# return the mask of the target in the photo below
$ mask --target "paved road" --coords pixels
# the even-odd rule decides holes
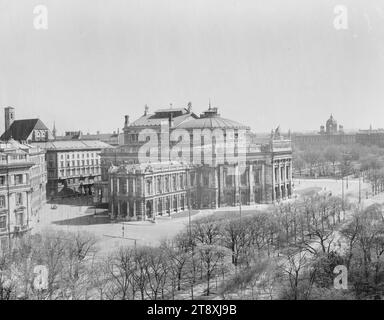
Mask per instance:
[[[74,205],[66,204],[58,204],[57,209],[53,210],[50,205],[45,205],[39,217],[34,217],[32,221],[33,231],[35,233],[47,228],[72,232],[87,232],[95,235],[99,240],[100,250],[105,253],[110,251],[121,245],[134,245],[134,240],[124,239],[119,239],[124,235],[125,238],[137,239],[137,245],[157,245],[164,239],[170,239],[188,225],[188,214],[185,213],[173,216],[172,218],[166,217],[158,218],[156,224],[148,221],[140,222],[125,222],[123,231],[123,224],[119,223],[110,223],[109,219],[106,212],[102,216],[103,210],[97,209],[97,216],[94,215],[95,209],[87,205],[85,199],[81,204],[78,199]],[[341,195],[341,180],[321,179],[312,179],[310,180],[295,180],[295,189],[298,193],[313,189],[320,190],[331,191],[333,195]],[[358,180],[349,180],[347,189],[345,184],[345,195],[354,201],[358,200],[358,194],[359,184]],[[193,215],[192,219],[212,214],[213,210],[202,210]],[[256,205],[252,206],[243,206],[242,210],[260,210],[266,208],[266,205]],[[238,212],[239,208],[227,207],[229,208],[220,208],[217,212],[230,211]],[[364,200],[367,204],[380,200],[376,199]],[[362,182],[362,190],[368,190],[368,185]],[[384,195],[381,195],[381,201],[384,201]]]

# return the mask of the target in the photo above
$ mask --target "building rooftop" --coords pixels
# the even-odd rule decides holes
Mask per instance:
[[[163,121],[168,121],[171,116],[174,126],[177,126],[187,120],[198,118],[195,114],[190,112],[184,108],[178,109],[162,109],[157,110],[154,114],[145,114],[130,124],[129,123],[129,127],[140,126],[160,126]]]
[[[99,149],[112,148],[114,147],[104,142],[97,140],[54,140],[56,141],[40,142],[34,142],[33,145],[49,150],[73,150],[94,149]]]
[[[121,173],[125,174],[130,173],[144,173],[159,172],[163,172],[169,170],[185,169],[189,165],[174,161],[170,161],[166,162],[147,163],[133,164],[124,164],[117,166],[111,166],[108,173]]]
[[[220,116],[218,112],[217,108],[211,108],[211,107],[202,113],[199,118],[195,119],[191,119],[182,123],[176,126],[183,129],[203,129],[207,128],[210,129],[214,128],[229,129],[244,129],[248,131],[249,127],[233,120],[227,119]]]
[[[8,140],[12,138],[19,141],[26,141],[31,134],[33,130],[48,130],[48,129],[43,122],[39,119],[23,119],[21,120],[16,120],[13,122],[8,130],[4,132],[0,138],[2,140]]]

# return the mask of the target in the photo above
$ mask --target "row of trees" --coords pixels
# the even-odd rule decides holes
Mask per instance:
[[[365,209],[356,207],[351,218],[343,225],[339,232],[339,241],[343,244],[339,250],[334,249],[327,252],[318,252],[310,257],[306,252],[302,251],[295,255],[290,255],[288,263],[282,268],[280,275],[287,285],[283,286],[279,297],[289,299],[382,299],[384,294],[384,227],[383,206],[375,204]],[[334,281],[335,277],[334,268],[341,265],[346,266],[348,283],[345,290],[334,289]]]
[[[306,174],[310,176],[343,176],[365,171],[373,166],[382,165],[384,157],[384,149],[374,146],[366,146],[358,144],[354,144],[352,145],[325,145],[320,147],[308,145],[294,148],[293,154],[294,162],[294,168],[297,174],[301,175]]]
[[[316,195],[291,202],[281,203],[261,212],[243,212],[242,216],[236,213],[216,214],[195,220],[174,238],[164,241],[157,247],[122,247],[107,256],[98,255],[96,239],[89,235],[47,231],[40,235],[25,237],[16,242],[13,249],[2,253],[0,261],[0,299],[163,299],[194,298],[203,294],[209,296],[214,291],[223,298],[239,297],[246,298],[278,298],[303,299],[327,297],[338,298],[364,298],[381,296],[383,281],[384,223],[381,206],[375,206],[367,209],[355,208],[352,219],[345,220],[344,210],[351,210],[351,205],[337,197]],[[351,289],[343,292],[332,289],[334,275],[333,267],[344,263],[351,272]],[[47,286],[41,291],[34,284],[36,277],[34,270],[35,265],[45,265],[48,270]]]

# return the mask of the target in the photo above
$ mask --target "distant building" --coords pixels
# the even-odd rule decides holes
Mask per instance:
[[[118,146],[123,137],[122,133],[117,132],[109,133],[102,133],[98,132],[95,134],[83,134],[82,131],[68,131],[66,132],[65,132],[64,136],[57,136],[56,139],[57,141],[66,140],[93,140],[101,141],[110,145],[114,146]]]
[[[30,148],[30,160],[34,162],[31,174],[31,183],[34,190],[32,194],[33,212],[37,211],[40,204],[46,201],[46,197],[57,196],[57,195],[66,196],[79,193],[86,194],[92,194],[94,182],[100,180],[100,161],[99,154],[103,148],[110,148],[112,146],[96,139],[83,140],[81,131],[71,132],[67,132],[64,138],[60,137],[56,137],[56,128],[54,123],[52,134],[50,131],[40,119],[31,119],[15,120],[15,109],[10,107],[5,109],[5,120],[9,125],[7,129],[1,137],[1,140],[8,141],[16,140],[23,144],[28,144]]]
[[[384,147],[384,129],[372,129],[372,127],[369,128],[371,129],[365,130],[359,130],[356,135],[356,141],[361,144],[366,145],[375,145],[380,147]]]
[[[36,218],[37,214],[45,200],[45,192],[43,193],[45,186],[44,180],[45,172],[45,166],[44,153],[35,147],[18,143],[11,138],[8,142],[0,142],[0,238],[3,248],[10,239],[30,230],[31,226],[31,220]]]
[[[14,120],[10,121],[9,117],[14,117],[14,108],[11,114],[7,107],[5,110],[5,119],[6,117],[5,125],[6,131],[1,135],[0,140],[6,141],[12,138],[17,141],[22,142],[28,143],[35,142],[48,141],[54,139],[50,131],[40,119],[30,119]]]
[[[58,140],[60,141],[38,142],[32,144],[46,150],[47,170],[48,175],[47,192],[47,197],[58,196],[67,196],[75,194],[92,194],[93,190],[93,186],[95,182],[100,180],[101,173],[100,166],[100,152],[106,148],[111,148],[113,147],[101,141],[83,140]]]
[[[308,134],[292,133],[292,142],[294,146],[306,146],[310,145],[314,146],[318,145],[335,144],[351,144],[356,143],[356,133],[345,133],[342,125],[338,125],[336,120],[332,116],[326,121],[326,126],[320,126],[320,130],[318,133]]]

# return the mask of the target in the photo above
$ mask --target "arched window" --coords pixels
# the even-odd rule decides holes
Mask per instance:
[[[173,176],[173,178],[172,182],[173,180],[172,185],[172,190],[176,190],[176,176]]]
[[[165,179],[165,186],[166,192],[169,192],[169,179],[167,176]]]
[[[161,193],[161,179],[159,176],[157,179],[157,193]]]
[[[151,194],[151,184],[152,184],[150,180],[147,180],[147,194]]]

